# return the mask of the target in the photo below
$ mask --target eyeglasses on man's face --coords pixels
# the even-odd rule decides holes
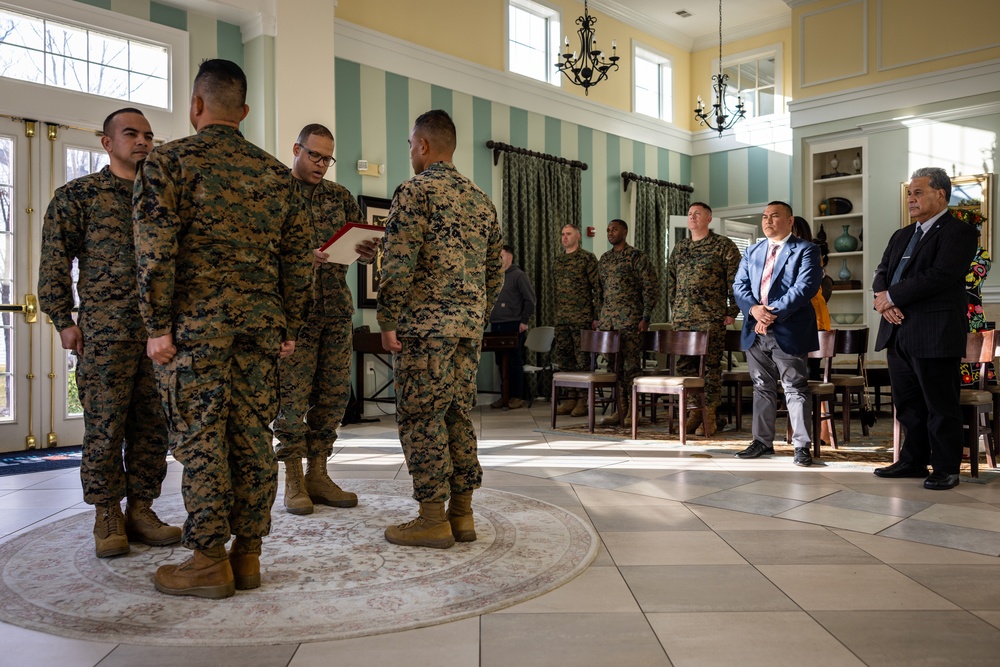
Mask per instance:
[[[318,165],[325,167],[329,167],[336,163],[336,159],[332,156],[323,155],[308,148],[300,144],[297,144],[306,154],[310,161]]]

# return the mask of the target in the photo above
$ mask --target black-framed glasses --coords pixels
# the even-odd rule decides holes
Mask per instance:
[[[308,158],[315,164],[328,167],[336,163],[336,158],[332,156],[326,156],[311,150],[301,144],[298,144],[301,149],[305,151]]]

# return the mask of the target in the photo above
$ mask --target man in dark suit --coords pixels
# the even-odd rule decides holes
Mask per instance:
[[[810,299],[818,291],[822,277],[819,246],[794,236],[791,232],[794,220],[792,209],[787,203],[775,201],[768,204],[763,214],[762,227],[767,239],[749,247],[742,258],[734,283],[734,297],[745,317],[741,338],[753,384],[752,443],[737,454],[736,458],[749,459],[772,454],[778,398],[777,390],[778,382],[782,383],[793,433],[794,463],[801,466],[811,466],[810,407],[808,383],[807,353],[819,349],[815,312]]]
[[[906,226],[893,234],[874,275],[874,308],[882,315],[875,350],[886,349],[896,417],[906,432],[897,463],[874,471],[876,476],[888,478],[922,477],[926,489],[941,490],[957,486],[962,453],[963,427],[960,400],[960,376],[956,371],[966,347],[968,301],[964,279],[977,248],[977,229],[950,216],[947,208],[951,192],[951,177],[941,168],[920,168],[913,173],[908,189],[907,208],[916,224]],[[928,463],[934,470],[927,476]]]

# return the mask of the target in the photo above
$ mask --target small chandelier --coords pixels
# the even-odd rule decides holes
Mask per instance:
[[[745,108],[741,96],[737,97],[738,102],[735,110],[728,109],[726,102],[726,95],[728,75],[723,73],[722,58],[723,35],[722,30],[722,0],[719,1],[719,73],[712,76],[715,99],[710,112],[706,113],[701,96],[697,97],[697,106],[694,111],[696,119],[702,124],[718,132],[720,137],[724,131],[734,126],[736,122],[745,117]]]
[[[589,88],[606,79],[609,70],[619,70],[617,62],[620,58],[616,54],[616,40],[612,40],[612,56],[602,60],[602,51],[598,50],[593,26],[597,19],[589,15],[587,4],[585,0],[585,11],[584,16],[578,17],[576,23],[581,26],[577,31],[581,44],[578,58],[577,50],[569,54],[569,41],[567,36],[564,41],[565,52],[562,54],[563,62],[556,62],[555,67],[564,74],[571,83],[584,87],[586,95],[589,95]]]

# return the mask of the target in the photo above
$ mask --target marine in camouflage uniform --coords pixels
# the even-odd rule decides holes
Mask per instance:
[[[179,542],[181,529],[164,525],[151,510],[151,502],[159,496],[167,468],[167,428],[155,382],[152,363],[146,356],[146,333],[139,314],[135,259],[131,225],[131,199],[136,163],[152,149],[152,130],[140,110],[128,108],[113,112],[105,122],[102,143],[112,159],[109,166],[57,188],[44,219],[38,289],[40,304],[59,332],[64,347],[77,355],[76,383],[84,410],[85,432],[80,470],[85,502],[96,507],[95,545],[98,558],[129,553],[128,538],[157,546]],[[76,258],[79,268],[77,291],[80,299],[78,322],[74,322],[73,263]],[[126,515],[121,514],[121,499],[127,498]]]
[[[603,299],[598,326],[602,330],[617,330],[620,334],[620,352],[622,368],[618,378],[619,401],[625,415],[630,415],[631,391],[632,383],[641,368],[642,334],[647,331],[652,314],[659,298],[657,269],[647,255],[627,243],[627,223],[617,219],[609,223],[607,233],[609,242],[613,247],[602,255],[598,264]],[[602,425],[618,424],[618,414],[612,414],[602,419]]]
[[[717,427],[715,412],[720,402],[721,388],[721,365],[725,342],[725,327],[734,322],[739,310],[733,295],[733,283],[741,258],[738,248],[729,238],[716,234],[708,228],[712,219],[711,210],[706,204],[695,202],[689,207],[688,222],[692,237],[681,240],[671,252],[668,262],[667,294],[673,321],[675,330],[706,331],[710,334],[705,358],[706,402],[710,436]],[[698,375],[697,357],[682,357],[677,363],[677,372],[681,375]],[[704,427],[699,408],[690,412],[685,428],[692,432]]]
[[[270,509],[276,496],[277,468],[269,425],[277,415],[277,357],[292,351],[309,296],[311,278],[310,237],[288,167],[243,138],[237,127],[246,114],[246,80],[240,67],[228,61],[211,60],[201,63],[191,102],[191,118],[198,134],[165,144],[153,151],[141,166],[134,196],[134,226],[141,314],[149,336],[148,353],[157,365],[163,399],[167,409],[173,455],[184,467],[182,491],[188,515],[184,526],[183,545],[196,551],[185,564],[161,566],[155,576],[156,589],[169,594],[221,598],[232,594],[235,588],[258,587],[260,543],[271,527]],[[228,556],[224,547],[232,534],[237,537]]]
[[[410,159],[416,176],[397,187],[387,220],[377,316],[385,349],[395,352],[394,377],[399,435],[414,487],[413,497],[420,502],[420,515],[415,521],[386,529],[386,539],[393,543],[445,548],[456,542],[475,540],[471,506],[472,491],[481,486],[482,470],[478,460],[476,434],[470,415],[474,402],[483,330],[502,286],[501,233],[494,206],[484,192],[457,171],[451,161],[456,142],[454,125],[446,112],[435,109],[418,117],[410,137]],[[447,514],[443,505],[450,498]]]
[[[600,311],[601,291],[597,257],[579,246],[581,237],[580,229],[573,225],[566,225],[562,228],[561,241],[564,251],[555,258],[553,269],[555,294],[555,333],[553,351],[553,363],[562,371],[572,372],[589,369],[589,355],[580,351],[580,329],[592,329]],[[586,402],[582,405],[576,401],[584,395],[576,389],[569,389],[567,393],[568,400],[557,407],[560,414],[586,415]]]
[[[299,333],[295,353],[279,362],[280,408],[273,427],[278,443],[275,448],[277,458],[285,464],[285,488],[283,502],[287,511],[294,514],[309,514],[315,502],[338,507],[353,507],[358,503],[356,494],[344,491],[329,478],[327,466],[350,396],[351,386],[350,375],[353,325],[351,317],[354,311],[351,293],[346,281],[347,265],[318,261],[313,272],[312,297],[305,324]],[[310,249],[318,249],[347,223],[362,221],[362,215],[356,200],[344,186],[323,179],[333,159],[334,139],[328,128],[317,123],[303,127],[293,148],[294,160],[292,170],[295,185],[309,214],[311,241]],[[302,458],[308,461],[308,472],[303,476]]]

